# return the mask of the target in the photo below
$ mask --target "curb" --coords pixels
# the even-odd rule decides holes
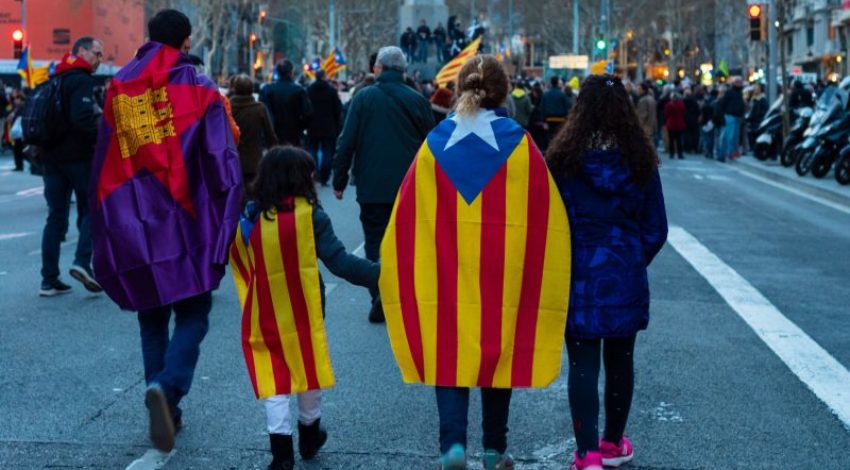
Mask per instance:
[[[737,160],[727,162],[732,164],[736,170],[750,173],[793,188],[821,198],[850,208],[850,196],[834,191],[809,184],[803,181],[795,174],[788,176],[777,173],[763,168],[759,165],[754,163],[744,162]]]

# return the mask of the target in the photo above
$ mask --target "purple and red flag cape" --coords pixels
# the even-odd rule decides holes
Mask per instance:
[[[216,288],[224,273],[229,245],[238,223],[241,206],[241,176],[238,155],[221,96],[215,84],[207,77],[198,73],[187,56],[176,49],[150,41],[140,49],[135,58],[114,77],[107,92],[92,171],[92,186],[90,191],[91,227],[94,250],[93,264],[96,278],[108,295],[124,310],[142,310],[169,304]]]

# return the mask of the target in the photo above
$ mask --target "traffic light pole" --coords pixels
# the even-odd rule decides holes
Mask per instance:
[[[766,79],[767,79],[767,96],[769,104],[772,105],[776,98],[777,86],[777,78],[776,74],[777,68],[777,49],[782,46],[777,40],[777,30],[776,26],[777,20],[777,10],[778,6],[776,0],[770,0],[768,4],[768,67]]]

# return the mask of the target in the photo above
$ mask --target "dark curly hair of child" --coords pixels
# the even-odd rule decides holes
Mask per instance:
[[[314,205],[318,203],[318,199],[314,181],[315,164],[312,156],[302,149],[290,146],[277,146],[270,149],[263,157],[260,163],[257,175],[248,186],[247,198],[255,203],[254,208],[262,213],[268,220],[272,220],[270,212],[273,208],[277,212],[288,212],[294,210],[294,197],[304,197],[309,202]]]
[[[570,177],[580,174],[586,152],[596,149],[619,149],[623,159],[623,163],[629,167],[635,182],[642,188],[647,187],[659,165],[657,153],[640,125],[632,99],[619,78],[613,75],[590,75],[582,84],[575,105],[570,112],[567,121],[548,146],[546,157],[555,176]]]

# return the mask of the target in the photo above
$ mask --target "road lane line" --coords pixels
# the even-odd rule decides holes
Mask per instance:
[[[14,233],[0,234],[0,241],[5,240],[20,238],[28,236],[32,234],[32,232],[23,232],[21,233]]]
[[[850,431],[850,372],[802,330],[785,316],[749,282],[681,227],[671,226],[668,235],[668,242],[699,274],[703,276],[730,306],[752,329],[758,336],[786,365],[842,422]]]
[[[791,193],[809,200],[831,208],[846,214],[850,214],[850,207],[845,206],[828,200],[782,184],[754,174],[751,174],[743,170],[730,166],[731,169],[742,175],[752,179],[785,191]]]
[[[176,450],[166,454],[154,449],[149,449],[144,455],[130,464],[125,470],[157,470],[162,468],[176,452]]]
[[[29,197],[38,195],[42,195],[44,191],[44,186],[35,187],[23,190],[17,191],[14,195],[21,197]]]
[[[365,255],[365,242],[364,240],[353,252],[353,254],[360,257],[364,257]]]

